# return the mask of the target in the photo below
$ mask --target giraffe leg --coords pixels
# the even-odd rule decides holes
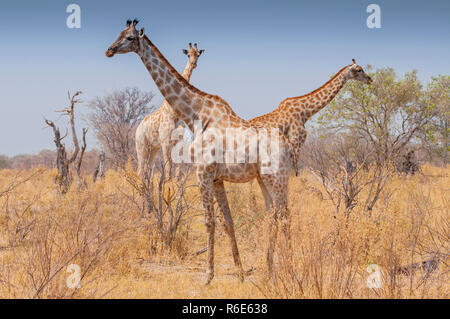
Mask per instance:
[[[273,276],[273,270],[274,272],[273,264],[274,248],[277,240],[278,228],[278,219],[277,212],[275,212],[272,219],[270,220],[269,229],[268,247],[267,250],[266,260],[268,271],[269,277],[272,278]]]
[[[282,216],[282,232],[283,232],[285,241],[289,244],[290,243],[289,236],[289,223],[286,219],[289,215],[287,204],[287,199],[288,195],[286,191],[288,178],[278,177],[271,175],[263,175],[261,178],[261,183],[272,196],[273,198],[273,203],[270,212],[273,214],[269,224],[269,231],[268,246],[266,258],[269,276],[273,278],[274,267],[273,264],[274,251],[277,240],[279,216]]]
[[[291,223],[290,216],[290,212],[287,204],[288,196],[287,192],[280,192],[276,194],[277,196],[276,205],[279,207],[281,227],[281,231],[283,235],[284,243],[285,247],[288,252],[288,256],[291,256],[291,242],[290,221]],[[280,187],[284,187],[282,184]]]
[[[147,172],[145,168],[146,159],[147,151],[147,146],[145,142],[145,137],[141,134],[136,134],[136,139],[135,141],[137,157],[138,167],[138,176],[140,177],[142,185],[144,186],[145,184]],[[149,206],[149,202],[146,197],[145,192],[142,186],[142,196],[143,194],[141,216],[145,218],[145,211],[150,214],[151,210]]]
[[[267,213],[273,214],[269,222],[269,233],[267,253],[266,257],[266,261],[268,269],[269,276],[272,277],[273,273],[273,264],[274,246],[276,242],[278,231],[278,214],[273,206],[274,202],[270,192],[268,190],[262,178],[258,174],[257,180],[262,192],[265,201],[266,209]]]
[[[287,189],[287,185],[283,182],[279,182],[273,187],[278,191],[275,191],[275,205],[277,212],[277,222],[281,224],[281,232],[282,238],[281,247],[283,252],[279,257],[283,259],[289,266],[292,261],[292,251],[290,233],[290,216],[288,207],[287,202],[288,196],[287,192],[283,191],[283,190]]]
[[[223,181],[219,181],[214,184],[215,195],[220,208],[222,212],[224,218],[224,222],[225,230],[230,239],[232,251],[235,267],[237,268],[239,278],[242,282],[244,279],[244,272],[241,261],[236,240],[235,236],[234,225],[232,218],[231,213],[229,206]]]
[[[143,140],[144,139],[140,136],[136,136],[136,149],[138,165],[138,175],[142,177],[144,176],[145,170],[145,164],[147,156],[147,146]]]
[[[269,212],[272,206],[273,201],[271,196],[264,183],[259,175],[256,178],[261,190],[265,201],[266,211],[268,211]]]
[[[306,133],[303,129],[299,132],[296,132],[296,134],[290,135],[288,138],[288,146],[292,164],[293,167],[295,172],[295,175],[298,176],[300,158],[301,150],[306,138]]]
[[[143,158],[140,164],[141,179],[143,184],[143,191],[144,205],[146,209],[149,214],[153,211],[154,207],[153,192],[153,162],[158,152],[158,149],[154,149],[150,145],[145,148],[146,150],[143,155]]]
[[[214,205],[213,182],[212,178],[201,172],[199,174],[198,170],[197,173],[199,184],[199,188],[202,200],[203,205],[205,210],[205,223],[207,232],[208,250],[208,266],[206,284],[207,285],[211,282],[214,276],[214,256],[215,226]]]
[[[269,227],[268,232],[269,232],[267,248],[266,260],[269,277],[272,277],[273,273],[273,264],[274,248],[276,241],[278,230],[278,214],[273,204],[271,193],[273,193],[272,182],[273,176],[269,175],[264,175],[256,177],[262,191],[266,204],[266,211],[272,215],[269,221]]]

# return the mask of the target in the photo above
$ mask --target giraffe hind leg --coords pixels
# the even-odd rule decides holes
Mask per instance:
[[[230,240],[234,262],[236,269],[237,267],[239,279],[242,281],[244,280],[244,272],[241,261],[236,240],[234,228],[234,224],[232,219],[231,212],[229,206],[223,181],[219,181],[214,184],[215,195],[221,211],[224,218],[224,222],[225,230]]]

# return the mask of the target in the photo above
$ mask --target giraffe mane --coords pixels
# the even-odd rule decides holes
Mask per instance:
[[[340,70],[330,79],[324,84],[318,88],[304,95],[293,97],[287,98],[281,102],[279,106],[280,106],[284,103],[290,101],[288,100],[292,100],[306,97],[315,93],[322,89],[326,86],[342,73],[344,70],[353,65],[347,65]]]

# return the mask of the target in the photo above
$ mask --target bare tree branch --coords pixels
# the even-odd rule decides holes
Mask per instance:
[[[59,186],[62,193],[67,192],[72,180],[70,173],[70,166],[76,159],[80,150],[79,144],[76,132],[74,110],[75,112],[75,104],[82,102],[75,98],[83,93],[81,91],[77,91],[72,97],[68,91],[68,95],[70,104],[69,107],[58,112],[63,112],[68,115],[71,128],[72,137],[74,148],[70,157],[68,159],[65,145],[60,142],[68,135],[67,130],[65,136],[61,137],[60,131],[52,121],[45,119],[44,120],[47,125],[53,129],[54,137],[54,141],[57,151],[57,158],[56,162],[58,171],[55,181]],[[81,179],[80,169],[86,147],[86,138],[87,129],[83,129],[83,141],[82,152],[77,165],[77,174]]]

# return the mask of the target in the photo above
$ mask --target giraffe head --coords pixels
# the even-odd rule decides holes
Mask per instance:
[[[192,66],[192,68],[196,68],[197,64],[197,62],[201,54],[205,51],[204,49],[198,50],[197,43],[196,44],[195,42],[193,47],[191,42],[190,44],[189,42],[189,46],[188,50],[184,49],[182,51],[184,54],[188,56],[189,60],[189,62]]]
[[[136,18],[132,21],[128,19],[126,23],[126,27],[120,34],[116,41],[109,47],[105,53],[107,57],[113,57],[116,53],[121,54],[131,52],[137,52],[139,48],[139,38],[144,37],[144,28],[137,30],[136,26],[139,21]]]
[[[368,84],[372,83],[372,79],[365,73],[363,69],[360,65],[356,64],[355,59],[351,59],[353,63],[348,67],[348,73],[349,79],[352,79],[363,82],[367,84]]]

